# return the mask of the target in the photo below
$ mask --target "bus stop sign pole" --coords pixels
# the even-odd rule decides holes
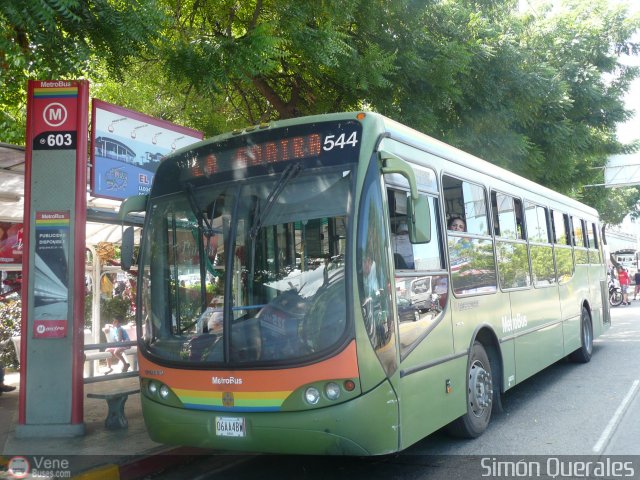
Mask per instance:
[[[88,81],[28,81],[25,180],[23,286],[19,415],[16,436],[20,438],[33,437],[64,437],[84,435],[83,410],[82,351],[84,315],[84,280],[86,213],[88,114]]]

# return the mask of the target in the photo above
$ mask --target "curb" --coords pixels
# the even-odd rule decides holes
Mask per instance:
[[[151,452],[137,456],[132,459],[117,463],[107,464],[95,467],[73,476],[73,480],[135,480],[160,471],[177,466],[181,464],[190,462],[196,458],[206,454],[210,454],[211,450],[193,448],[189,447],[178,447]]]

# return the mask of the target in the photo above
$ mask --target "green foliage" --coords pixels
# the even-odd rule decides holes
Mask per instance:
[[[93,0],[89,2],[78,0],[5,0],[0,3],[0,105],[0,141],[20,144],[24,143],[26,88],[28,79],[64,79],[83,78],[94,75],[97,69],[102,67],[115,79],[126,71],[132,58],[137,58],[150,51],[150,47],[161,32],[161,26],[164,19],[156,0]]]
[[[133,319],[133,315],[131,309],[131,300],[123,296],[115,296],[110,298],[101,298],[100,307],[101,328],[108,323],[112,323],[114,318],[118,316],[124,319],[125,324]]]
[[[15,299],[17,300],[0,301],[0,342],[7,347],[0,347],[0,364],[9,368],[18,368],[19,364],[19,360],[16,355],[12,342],[10,340],[12,337],[19,336],[21,332],[21,299]]]
[[[638,44],[629,40],[640,23],[621,8],[611,8],[605,0],[566,0],[556,9],[547,2],[534,2],[536,11],[521,12],[516,1],[431,2],[342,0],[336,2],[257,0],[239,4],[227,1],[170,4],[174,22],[170,44],[163,44],[164,69],[171,72],[171,81],[195,101],[210,102],[221,121],[201,123],[203,117],[186,114],[210,135],[243,124],[301,115],[369,107],[554,189],[578,198],[591,198],[582,192],[582,186],[602,181],[594,167],[602,166],[609,155],[626,151],[615,139],[615,125],[629,118],[622,99],[637,71],[620,63],[620,53],[638,54]]]
[[[91,329],[92,327],[92,307],[93,297],[92,293],[87,293],[84,298],[84,327]]]
[[[603,223],[610,225],[617,225],[621,223],[626,216],[630,214],[634,219],[640,216],[640,187],[607,188],[601,187],[585,188],[578,199],[592,206],[599,211]]]
[[[605,223],[617,223],[618,212],[633,210],[640,197],[636,190],[622,194],[586,189],[582,186],[602,182],[601,168],[609,155],[635,150],[617,142],[615,125],[630,118],[622,100],[639,69],[621,63],[621,54],[638,55],[640,45],[631,39],[640,26],[640,16],[630,16],[623,6],[612,7],[608,0],[529,0],[526,12],[516,0],[336,0],[330,1],[304,0],[213,0],[191,1],[163,0],[95,0],[11,0],[0,3],[0,71],[4,88],[0,94],[0,141],[18,143],[24,132],[25,78],[87,77],[92,80],[92,96],[204,131],[207,136],[263,121],[343,110],[373,109],[542,184],[603,209]]]

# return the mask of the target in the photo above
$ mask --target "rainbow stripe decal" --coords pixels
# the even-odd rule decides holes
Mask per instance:
[[[55,218],[56,213],[50,216],[55,217],[53,218],[36,218],[35,223],[38,228],[43,229],[41,228],[48,229],[68,228],[71,220],[68,218]],[[63,215],[57,214],[61,216]]]
[[[74,87],[60,87],[44,88],[38,87],[34,88],[33,96],[36,98],[74,98],[78,96],[78,86]]]
[[[283,402],[292,392],[288,391],[260,392],[229,392],[207,391],[180,389],[173,389],[173,391],[178,397],[185,407],[189,409],[234,412],[274,412],[280,410]]]

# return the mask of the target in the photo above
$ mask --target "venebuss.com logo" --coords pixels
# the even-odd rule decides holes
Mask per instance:
[[[30,465],[27,459],[21,456],[17,456],[11,458],[8,463],[7,471],[11,477],[9,478],[25,478],[29,475],[30,469]]]
[[[30,461],[21,456],[15,456],[8,461],[7,468],[7,472],[8,476],[3,476],[0,470],[0,478],[21,479],[25,478],[36,479],[40,478],[45,479],[50,479],[71,478],[70,460],[63,458],[53,458],[42,456],[33,456]]]

